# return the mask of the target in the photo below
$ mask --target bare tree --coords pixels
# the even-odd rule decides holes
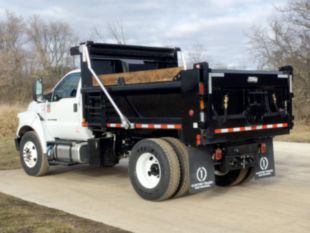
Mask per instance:
[[[107,24],[108,29],[110,34],[113,38],[118,44],[126,44],[127,42],[126,34],[123,21],[121,20],[117,20],[112,23],[111,22]]]
[[[21,93],[17,90],[22,82],[25,75],[25,63],[27,54],[24,48],[26,41],[25,35],[23,18],[19,17],[14,14],[10,12],[6,12],[6,18],[0,22],[0,83],[0,96],[10,96],[14,99],[20,97]],[[11,91],[14,90],[14,92]]]
[[[200,43],[196,42],[190,47],[190,51],[188,53],[189,60],[188,63],[189,67],[196,63],[200,62],[209,61],[210,61],[209,56],[208,58],[207,52],[204,46]]]
[[[253,56],[260,67],[269,69],[278,67],[289,64],[293,66],[295,70],[294,89],[295,95],[294,104],[296,115],[301,119],[310,120],[310,77],[310,2],[307,0],[293,0],[288,3],[286,7],[280,9],[276,8],[280,13],[280,17],[271,20],[268,28],[255,27],[250,36],[250,45]]]
[[[34,59],[36,66],[37,73],[47,77],[52,81],[51,84],[55,81],[69,69],[73,67],[74,63],[73,58],[69,55],[69,50],[72,45],[76,43],[75,35],[74,35],[73,31],[67,23],[61,22],[45,22],[38,16],[32,16],[27,31],[28,38],[34,54]]]
[[[90,40],[93,40],[98,41],[96,40],[103,42],[105,41],[105,36],[103,32],[96,27],[94,27],[91,32],[90,34],[90,38],[93,38]]]
[[[27,32],[30,42],[33,46],[41,62],[44,67],[49,66],[59,66],[60,64],[65,66],[71,62],[69,58],[69,50],[70,46],[76,42],[74,34],[72,30],[68,24],[63,22],[50,22],[46,23],[38,16],[33,16],[30,20],[30,24],[28,28]]]
[[[54,84],[66,72],[73,67],[73,59],[69,53],[70,47],[76,43],[74,33],[67,23],[59,22],[46,22],[42,20],[37,16],[33,16],[29,20],[25,20],[21,17],[17,16],[13,13],[7,11],[5,19],[0,21],[0,100],[6,102],[23,101],[28,100],[31,96],[31,86],[34,78],[41,77],[46,77],[46,83],[50,86]]]

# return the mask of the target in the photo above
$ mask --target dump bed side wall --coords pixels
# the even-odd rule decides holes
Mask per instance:
[[[106,131],[121,132],[132,137],[159,137],[172,135],[180,138],[188,145],[203,145],[229,141],[249,140],[262,137],[268,137],[280,134],[288,133],[293,124],[291,104],[292,95],[289,84],[292,71],[267,72],[213,70],[209,68],[207,63],[196,64],[194,69],[182,71],[172,81],[138,84],[126,84],[126,82],[120,82],[116,85],[107,86],[109,92],[121,110],[134,126],[133,130],[125,130],[121,128],[120,120],[109,102],[99,87],[93,86],[93,80],[86,63],[81,56],[81,67],[84,116],[90,128],[99,134]],[[270,102],[270,95],[275,91],[279,101],[279,105],[282,109],[282,101],[286,100],[285,114],[282,115],[278,112],[265,115],[261,114],[260,119],[253,117],[251,105],[260,99],[247,100],[249,95],[259,96],[261,92],[268,97]],[[146,56],[155,57],[158,62],[163,62],[165,68],[170,67],[176,60],[175,50],[158,51],[157,56],[142,51]],[[98,75],[103,74],[101,53],[103,48],[91,45],[90,54],[94,65],[93,67]],[[263,128],[259,131],[257,125],[266,125],[286,122],[289,127],[281,128]],[[255,130],[235,132],[230,130],[232,128],[251,127],[255,125]],[[227,93],[230,99],[227,112],[223,111],[223,100]],[[249,77],[255,77],[262,81],[256,83],[248,82]],[[288,74],[290,78],[280,79],[277,74]],[[216,133],[220,128],[230,133]],[[167,56],[167,62],[163,57]],[[204,90],[201,94],[202,86]],[[122,49],[121,53],[125,53]]]

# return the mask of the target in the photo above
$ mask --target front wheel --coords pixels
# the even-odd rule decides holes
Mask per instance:
[[[178,188],[180,181],[180,165],[176,153],[169,143],[161,139],[145,139],[138,142],[133,148],[129,160],[129,175],[132,185],[137,193],[144,199],[159,201],[167,199],[173,196]]]
[[[45,175],[48,171],[49,168],[48,159],[42,152],[42,149],[38,138],[35,132],[31,131],[24,134],[21,140],[20,147],[20,157],[22,166],[24,170],[28,175],[33,176],[41,176]]]

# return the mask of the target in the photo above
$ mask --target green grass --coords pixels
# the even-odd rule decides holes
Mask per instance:
[[[25,201],[0,193],[0,232],[3,233],[82,233],[86,232],[95,233],[126,233],[126,231],[107,225],[82,218],[57,210],[45,207]]]
[[[6,170],[20,168],[20,163],[19,154],[15,147],[14,141],[14,137],[0,137],[0,170]]]

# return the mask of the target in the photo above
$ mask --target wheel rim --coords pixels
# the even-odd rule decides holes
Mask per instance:
[[[143,187],[150,189],[155,188],[158,184],[160,180],[161,176],[161,170],[159,162],[155,155],[151,153],[148,152],[146,153],[141,154],[137,161],[136,166],[136,172],[138,180]]]
[[[23,160],[27,167],[29,168],[33,168],[36,164],[38,159],[38,155],[36,147],[34,143],[30,141],[29,141],[25,143],[23,150]]]

